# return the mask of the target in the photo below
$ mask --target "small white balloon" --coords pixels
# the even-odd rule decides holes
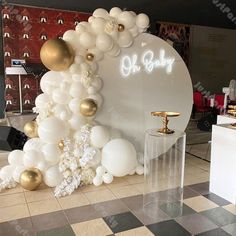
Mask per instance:
[[[76,33],[80,34],[84,32],[85,30],[86,32],[86,27],[84,25],[80,24],[78,24],[75,29]]]
[[[91,143],[94,147],[101,148],[103,148],[109,140],[110,139],[110,135],[109,131],[106,127],[102,126],[94,126],[91,130],[91,136],[90,134]]]
[[[98,77],[96,78],[92,81],[91,86],[92,86],[97,89],[95,90],[98,91],[102,88],[103,83],[101,79],[101,78]]]
[[[102,107],[101,106],[103,102],[103,99],[101,95],[97,93],[96,94],[92,94],[87,97],[90,98],[94,100],[95,100],[96,104],[97,102],[98,107]]]
[[[52,167],[51,167],[47,170],[46,171],[44,175],[44,181],[47,186],[51,187],[55,187],[62,182],[63,178],[63,176],[61,172],[60,173],[59,169],[57,165]]]
[[[104,183],[109,184],[113,181],[113,176],[109,173],[107,173],[103,175],[102,178]]]
[[[87,89],[87,91],[89,95],[96,94],[97,91],[95,87],[91,86]]]
[[[94,59],[95,61],[99,61],[103,59],[104,55],[104,53],[100,50],[95,47],[96,48],[89,49],[88,52],[93,54],[94,55]]]
[[[97,36],[96,41],[96,47],[100,50],[104,52],[106,52],[112,49],[113,45],[113,43],[114,43],[112,38],[108,35],[104,33],[101,33]]]
[[[43,94],[38,95],[35,100],[35,105],[38,109],[42,109],[48,106],[48,105],[50,101],[50,97],[46,94],[42,93]]]
[[[118,44],[114,44],[112,49],[108,52],[107,51],[107,55],[114,57],[118,56],[120,54],[121,50],[119,45]]]
[[[106,22],[103,18],[99,17],[95,18],[91,23],[91,28],[95,34],[98,34],[104,31],[105,24]]]
[[[30,150],[26,152],[25,152],[24,156],[23,161],[24,166],[28,168],[32,167],[36,167],[38,163],[44,160],[44,156],[43,153],[35,150]]]
[[[107,11],[105,9],[101,8],[97,8],[93,13],[93,16],[96,17],[100,17],[106,19],[109,15]]]
[[[54,115],[58,118],[59,118],[64,121],[68,120],[71,116],[71,112],[68,107],[67,105],[57,104],[53,109]]]
[[[70,96],[72,96],[74,98],[82,99],[85,95],[86,97],[86,92],[84,87],[80,81],[76,81],[72,83],[70,88],[69,91]]]
[[[89,48],[93,48],[95,45],[95,36],[88,32],[83,32],[80,36],[79,41],[82,46],[87,49]]]
[[[51,165],[55,165],[59,162],[60,158],[60,156],[61,152],[58,146],[58,144],[46,144],[42,147],[42,151],[45,157],[45,160],[51,164]]]
[[[71,129],[76,130],[80,129],[82,126],[86,124],[86,118],[80,115],[72,115],[71,120],[70,118],[69,122]]]
[[[92,23],[93,20],[96,19],[95,17],[91,16],[88,18],[88,22],[91,23]]]
[[[130,47],[132,45],[133,41],[133,37],[129,31],[128,30],[124,30],[126,31],[121,32],[118,39],[118,43],[120,47]]]
[[[69,93],[68,95],[67,91],[62,91],[62,90],[58,88],[54,90],[52,96],[52,98],[55,103],[62,104],[67,104],[70,98]]]
[[[96,175],[101,177],[106,173],[106,169],[102,166],[98,166],[96,170]]]
[[[33,150],[31,149],[35,150],[40,151],[43,145],[44,144],[40,138],[31,138],[33,139],[29,139],[25,144],[23,148],[24,153],[25,152],[29,150]]]
[[[138,175],[143,175],[144,173],[144,167],[142,165],[138,165],[136,168],[136,170],[135,170]]]
[[[42,161],[38,163],[36,167],[38,169],[44,174],[45,173],[48,168],[49,170],[49,168],[51,165],[52,164],[45,161]]]
[[[149,25],[149,18],[146,14],[142,13],[140,14],[138,14],[136,18],[136,24],[138,27],[143,29],[148,27]]]
[[[20,150],[15,150],[11,152],[10,152],[8,156],[8,162],[10,165],[15,166],[23,165],[23,162],[24,152]]]
[[[102,177],[100,176],[95,176],[93,179],[93,184],[96,186],[98,186],[102,185],[103,181]]]
[[[111,14],[109,15],[115,18],[118,18],[119,16],[122,12],[122,10],[118,7],[114,7],[110,10],[109,14]]]
[[[71,45],[73,49],[75,49],[79,46],[78,45],[79,36],[75,30],[70,30],[66,31],[63,35],[63,40],[70,44]]]
[[[136,26],[132,27],[134,28],[129,29],[129,30],[133,37],[137,37],[139,33],[138,27]]]
[[[75,62],[75,63],[72,64],[69,68],[69,72],[72,74],[79,74],[81,72],[80,69],[80,64],[79,64]]]
[[[38,128],[38,133],[39,137],[47,143],[57,143],[68,135],[69,131],[68,129],[69,127],[64,122],[59,119],[55,117],[50,117],[45,119],[40,123],[40,124]]]
[[[69,108],[73,114],[79,114],[80,108],[79,107],[81,100],[82,99],[76,98],[72,99],[71,99],[69,103]]]
[[[135,25],[135,17],[128,11],[123,11],[123,12],[119,14],[118,21],[119,24],[123,24],[124,25],[126,29],[130,29],[131,28]]]
[[[14,167],[9,165],[5,166],[0,170],[0,179],[3,180],[7,180],[12,178],[13,176]]]
[[[21,173],[26,170],[26,167],[22,165],[20,166],[18,166],[14,169],[13,174],[12,176],[14,180],[18,183],[19,183]]]

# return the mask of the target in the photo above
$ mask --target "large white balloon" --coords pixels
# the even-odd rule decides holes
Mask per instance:
[[[15,166],[23,165],[23,162],[24,152],[20,150],[15,150],[11,152],[10,152],[8,156],[8,162],[10,165]]]
[[[97,36],[96,41],[96,45],[98,49],[104,52],[106,52],[112,49],[113,45],[114,42],[113,42],[112,38],[108,35],[104,33],[101,33]]]
[[[9,165],[5,166],[0,170],[0,179],[2,180],[6,180],[12,178],[13,176],[14,167]]]
[[[45,157],[45,160],[51,164],[51,165],[55,165],[59,162],[60,158],[61,151],[60,150],[57,144],[45,144],[42,149],[42,151]]]
[[[34,150],[30,150],[26,152],[25,152],[23,160],[23,163],[25,167],[36,167],[38,163],[44,160],[44,156],[42,152]]]
[[[76,49],[78,46],[78,41],[79,37],[78,33],[74,30],[70,30],[66,31],[63,35],[63,40],[64,40],[69,43],[72,47],[72,48]]]
[[[62,182],[63,178],[63,176],[60,172],[58,166],[54,166],[52,167],[51,167],[45,172],[44,177],[44,181],[47,186],[51,187],[55,187]]]
[[[65,124],[66,123],[55,117],[50,117],[48,118],[47,118],[41,122],[38,128],[38,134],[39,136],[44,142],[49,143],[57,143],[68,135],[68,126]]]
[[[95,147],[99,148],[103,148],[109,140],[110,139],[110,135],[109,131],[106,127],[102,126],[94,126],[91,130],[91,134],[90,138],[91,140],[91,144]]]
[[[102,151],[102,165],[106,168],[108,172],[114,176],[119,177],[124,176],[128,174],[138,166],[137,160],[136,151],[133,145],[129,141],[122,139],[114,139],[105,145]]]
[[[86,32],[86,27],[84,25],[80,24],[78,24],[75,29],[76,33],[80,34],[84,32],[85,30]]]
[[[29,150],[33,150],[31,149],[35,150],[40,151],[43,145],[43,143],[41,139],[39,138],[31,138],[33,139],[29,139],[25,144],[23,148],[24,153],[25,152]]]

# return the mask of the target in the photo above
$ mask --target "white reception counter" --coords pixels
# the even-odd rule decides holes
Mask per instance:
[[[233,117],[222,117],[226,119],[222,122],[228,121],[228,124],[214,125],[212,129],[212,143],[211,158],[210,181],[210,191],[227,200],[236,205],[236,128],[233,128],[229,123],[236,123],[236,119]]]

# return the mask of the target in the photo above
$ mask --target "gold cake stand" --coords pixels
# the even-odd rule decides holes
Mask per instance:
[[[161,111],[155,111],[150,113],[152,114],[150,115],[154,116],[161,117],[163,118],[162,122],[163,120],[163,128],[159,129],[158,131],[159,133],[168,134],[173,134],[174,132],[175,131],[168,128],[169,119],[167,118],[172,117],[176,117],[180,116],[180,113],[179,112],[175,112]]]

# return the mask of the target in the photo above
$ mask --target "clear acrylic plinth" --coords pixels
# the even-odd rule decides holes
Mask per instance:
[[[182,216],[183,190],[184,175],[185,153],[186,135],[184,132],[176,131],[172,134],[165,134],[159,133],[156,129],[146,130],[145,141],[144,169],[145,179],[144,185],[143,208],[147,215],[154,216],[161,210],[167,211],[171,211],[174,217]]]

